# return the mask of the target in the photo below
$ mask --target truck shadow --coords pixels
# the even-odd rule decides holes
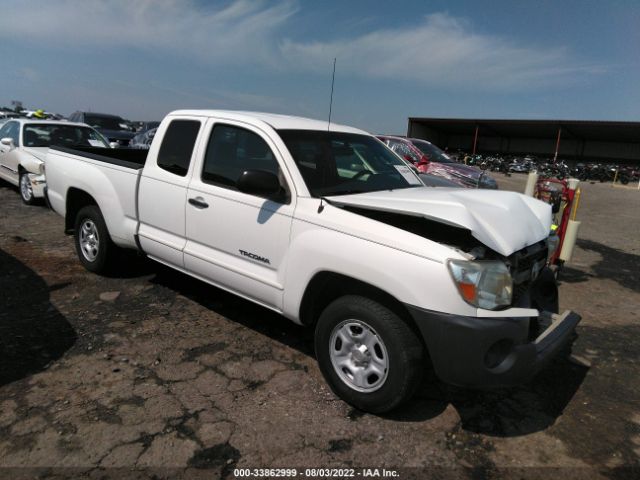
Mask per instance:
[[[637,268],[640,263],[640,255],[626,252],[610,247],[601,243],[585,239],[578,239],[577,246],[584,250],[594,252],[600,255],[600,260],[590,267],[595,277],[610,279],[617,282],[620,286],[631,290],[635,292],[640,292],[640,275]],[[573,269],[567,269],[567,276],[561,275],[561,280],[571,283],[584,281],[585,277],[582,275],[576,275],[575,272],[580,272]]]
[[[574,363],[565,358],[558,358],[542,371],[530,382],[516,387],[491,390],[475,391],[442,385],[444,397],[457,411],[461,420],[461,428],[465,431],[500,437],[512,437],[525,435],[544,430],[553,425],[562,414],[582,384],[589,367]]]
[[[77,341],[76,333],[65,317],[56,310],[50,302],[50,293],[56,286],[50,287],[37,274],[15,258],[0,249],[0,291],[4,300],[0,303],[0,387],[46,369],[49,364],[62,356]]]
[[[437,417],[451,404],[461,417],[461,428],[466,431],[493,436],[520,436],[543,430],[554,424],[581,385],[588,368],[570,362],[566,359],[559,359],[551,364],[529,383],[515,388],[491,390],[470,390],[453,387],[440,382],[432,375],[424,381],[411,402],[383,417],[403,422],[423,422]],[[151,282],[172,290],[240,325],[247,327],[271,339],[290,347],[307,356],[315,358],[312,329],[296,325],[278,314],[253,303],[163,266],[158,265]],[[369,414],[353,409],[349,416],[354,420]]]
[[[460,428],[468,432],[499,437],[515,437],[542,431],[553,425],[577,392],[586,375],[588,368],[572,362],[565,358],[559,358],[554,361],[530,382],[515,387],[482,390],[460,388],[442,383],[432,374],[428,375],[411,402],[384,417],[398,421],[419,422],[433,418],[433,412],[444,411],[449,404],[456,410],[460,418]]]
[[[154,262],[148,262],[153,263],[154,277],[149,281],[167,288],[236,323],[249,328],[263,335],[271,338],[308,356],[314,356],[313,333],[311,329],[295,324],[279,314],[261,306],[168,267]]]

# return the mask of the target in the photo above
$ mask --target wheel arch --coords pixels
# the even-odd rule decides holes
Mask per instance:
[[[320,271],[315,274],[306,286],[299,309],[299,318],[302,325],[312,326],[316,323],[321,313],[331,302],[345,295],[359,295],[376,301],[388,308],[405,321],[421,341],[426,352],[427,347],[413,318],[403,303],[384,290],[364,281],[342,274],[330,271]]]
[[[78,188],[72,187],[67,192],[66,198],[65,221],[65,233],[70,234],[74,232],[75,220],[78,213],[83,207],[90,205],[94,205],[99,207],[97,201],[87,192]]]

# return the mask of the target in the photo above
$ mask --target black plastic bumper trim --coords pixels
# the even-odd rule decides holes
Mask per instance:
[[[406,305],[421,333],[428,350],[436,374],[443,382],[466,387],[490,387],[515,385],[526,381],[538,372],[572,339],[574,330],[581,318],[578,314],[568,311],[561,315],[555,315],[548,312],[540,313],[551,321],[548,332],[542,331],[535,341],[529,341],[529,318],[482,318],[447,314],[423,309],[410,305]],[[485,360],[488,351],[500,341],[513,345],[501,361],[492,368],[488,367]]]

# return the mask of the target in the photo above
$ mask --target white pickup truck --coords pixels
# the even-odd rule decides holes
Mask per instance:
[[[320,369],[335,393],[360,409],[373,412],[389,411],[411,396],[426,368],[432,368],[442,381],[465,386],[509,385],[527,380],[571,341],[580,316],[570,311],[558,314],[558,294],[553,273],[546,267],[551,211],[548,204],[516,193],[426,187],[404,162],[378,140],[362,130],[315,120],[271,114],[206,110],[175,111],[163,119],[149,151],[51,148],[46,159],[47,201],[64,218],[67,233],[74,233],[79,260],[89,270],[98,273],[115,266],[114,255],[118,248],[136,249],[152,259],[276,311],[295,322],[315,327],[315,348]]]

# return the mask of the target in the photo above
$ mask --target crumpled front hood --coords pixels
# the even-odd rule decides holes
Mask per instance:
[[[498,253],[507,256],[527,246],[531,245],[548,237],[551,224],[551,206],[543,202],[518,193],[502,191],[416,187],[398,190],[374,192],[328,197],[332,204],[424,217],[428,219],[469,230],[476,239]]]

